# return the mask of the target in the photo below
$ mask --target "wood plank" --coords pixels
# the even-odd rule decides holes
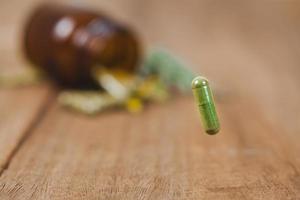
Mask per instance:
[[[42,118],[45,107],[49,100],[49,87],[44,86],[34,87],[30,87],[14,89],[2,88],[0,90],[0,157],[0,175],[5,167],[6,168],[15,151],[16,151],[26,136],[34,127],[37,122]]]
[[[110,112],[91,118],[63,110],[56,104],[51,106],[50,111],[45,118],[23,143],[0,178],[0,199],[176,199],[300,199],[300,193],[299,127],[300,112],[298,104],[300,96],[297,92],[299,83],[299,28],[295,28],[298,20],[296,13],[299,9],[299,4],[292,1],[242,1],[233,0],[224,2],[218,1],[161,1],[157,0],[145,1],[130,0],[122,2],[112,1],[90,1],[91,5],[103,6],[113,14],[134,24],[149,44],[163,44],[196,65],[191,67],[197,72],[208,76],[217,87],[217,99],[222,128],[221,134],[212,137],[204,134],[200,125],[198,115],[191,97],[180,98],[163,105],[151,105],[142,115],[130,115],[124,112]],[[290,8],[294,14],[290,15]]]
[[[90,118],[63,111],[56,104],[51,110],[48,116],[21,148],[19,152],[14,158],[8,170],[1,176],[0,183],[1,198],[29,199],[157,199],[199,199],[203,197],[207,199],[299,199],[299,163],[294,162],[298,156],[294,147],[268,123],[257,107],[246,100],[237,104],[233,102],[219,105],[223,127],[222,131],[219,135],[212,137],[204,134],[199,124],[198,114],[194,108],[194,102],[189,98],[182,98],[165,105],[154,105],[141,115],[134,116],[123,112],[104,114],[96,118]],[[248,112],[248,118],[243,115]],[[255,120],[250,116],[256,116]]]

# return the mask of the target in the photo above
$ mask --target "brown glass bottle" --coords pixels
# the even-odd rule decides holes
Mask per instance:
[[[96,84],[91,73],[93,67],[97,67],[118,68],[130,71],[134,71],[137,67],[140,59],[140,53],[139,44],[133,32],[125,26],[118,23],[101,14],[80,8],[67,6],[46,4],[36,8],[25,26],[24,43],[25,54],[33,64],[44,71],[47,75],[58,83],[63,86],[70,87],[83,88],[95,86]]]

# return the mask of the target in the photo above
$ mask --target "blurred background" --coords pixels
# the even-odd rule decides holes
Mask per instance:
[[[224,96],[220,100],[234,99],[240,95],[254,99],[274,123],[284,123],[284,128],[300,131],[300,113],[298,89],[300,78],[299,70],[300,58],[300,2],[291,0],[261,0],[247,1],[231,0],[227,1],[205,0],[172,1],[148,0],[144,1],[134,0],[113,0],[107,1],[99,0],[89,1],[59,1],[60,3],[81,5],[102,11],[117,20],[129,24],[136,30],[146,50],[154,46],[161,46],[166,48],[183,59],[191,69],[199,74],[208,76]],[[0,13],[0,65],[1,73],[14,73],[19,70],[23,70],[26,65],[20,46],[24,24],[31,10],[41,3],[48,1],[30,0],[23,1],[11,0],[1,2]]]

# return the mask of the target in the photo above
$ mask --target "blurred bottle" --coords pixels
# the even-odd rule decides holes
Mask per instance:
[[[81,88],[96,86],[97,84],[93,77],[92,71],[96,67],[103,67],[121,69],[134,72],[138,65],[140,58],[140,53],[139,44],[135,35],[129,28],[120,24],[101,14],[80,8],[60,5],[50,5],[46,4],[39,7],[34,10],[25,27],[24,42],[24,46],[25,54],[31,62],[62,86]]]

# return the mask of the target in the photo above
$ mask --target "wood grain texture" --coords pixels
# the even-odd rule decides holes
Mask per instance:
[[[179,97],[163,105],[151,105],[140,115],[130,115],[123,111],[107,112],[93,118],[66,111],[55,103],[51,104],[45,117],[18,148],[8,167],[0,177],[0,199],[193,199],[300,199],[300,144],[300,108],[299,79],[300,37],[299,18],[300,4],[295,1],[208,1],[191,0],[185,1],[134,0],[118,1],[98,1],[87,1],[90,6],[101,8],[120,19],[131,23],[140,33],[147,47],[157,44],[162,45],[181,55],[190,63],[193,70],[208,77],[214,85],[222,129],[219,135],[209,136],[203,133],[192,97]]]
[[[88,118],[63,111],[56,105],[50,111],[48,116],[22,147],[0,179],[1,198],[26,199],[200,199],[204,197],[208,199],[295,199],[299,198],[299,165],[296,161],[298,157],[296,147],[268,123],[257,107],[246,100],[242,100],[237,104],[233,102],[219,105],[223,127],[221,134],[213,137],[204,134],[199,124],[198,114],[194,110],[194,102],[189,98],[181,98],[166,105],[153,105],[141,115],[133,116],[122,112],[104,114],[96,118]],[[251,116],[256,116],[255,120],[251,118],[245,121],[244,112]]]
[[[43,108],[47,101],[49,92],[49,88],[44,86],[42,87],[37,87],[13,89],[7,89],[1,88],[0,93],[0,159],[0,174],[7,165],[14,151],[16,150],[26,134],[35,124],[37,119],[41,117]]]

